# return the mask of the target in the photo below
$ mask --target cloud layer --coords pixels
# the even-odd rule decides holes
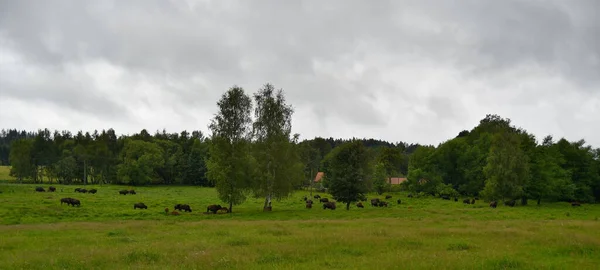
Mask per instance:
[[[167,1],[160,0],[128,1],[0,1],[0,123],[3,128],[88,130],[114,128],[120,133],[133,133],[145,128],[151,131],[164,128],[173,132],[199,129],[205,131],[221,94],[233,85],[243,86],[250,95],[267,82],[285,90],[289,102],[295,107],[294,128],[303,137],[373,137],[387,140],[436,144],[474,126],[488,113],[497,113],[540,137],[550,134],[574,140],[583,139],[599,147],[600,90],[600,2],[596,1],[427,1]]]

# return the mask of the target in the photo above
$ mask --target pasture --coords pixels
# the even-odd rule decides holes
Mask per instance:
[[[55,185],[57,192],[34,192],[35,185],[4,184],[0,185],[0,259],[3,269],[289,269],[568,269],[596,269],[600,261],[600,206],[585,204],[577,208],[565,203],[548,204],[511,207],[501,205],[492,210],[482,199],[471,205],[431,197],[423,198],[408,198],[406,193],[394,193],[388,208],[371,207],[367,202],[364,209],[353,207],[347,212],[340,203],[336,210],[324,210],[317,201],[311,210],[306,208],[301,198],[309,192],[299,191],[290,198],[273,204],[273,212],[262,212],[262,199],[250,198],[246,203],[234,207],[232,214],[204,214],[208,204],[223,204],[217,200],[215,190],[210,188],[168,186],[162,187],[88,186],[99,190],[97,194],[74,193],[75,186]],[[174,205],[180,203],[189,204],[194,212],[182,212],[177,216],[164,214],[165,207],[172,211]],[[81,207],[61,205],[60,198],[71,197],[81,200]],[[135,188],[137,195],[119,195],[118,190]],[[149,209],[133,209],[136,202],[144,202]],[[370,193],[369,198],[382,197]],[[399,205],[395,202],[398,198],[403,202]]]

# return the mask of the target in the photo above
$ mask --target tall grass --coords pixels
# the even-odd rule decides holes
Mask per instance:
[[[600,208],[594,204],[575,208],[565,203],[489,208],[482,200],[473,205],[431,198],[409,198],[403,193],[395,193],[390,208],[376,208],[323,210],[317,202],[311,210],[305,208],[302,198],[308,192],[298,192],[289,199],[273,203],[273,212],[262,212],[262,199],[254,199],[234,208],[234,214],[206,215],[206,205],[217,203],[215,189],[190,187],[136,187],[137,195],[119,195],[118,190],[133,187],[97,186],[98,194],[80,194],[73,191],[76,186],[57,186],[57,193],[36,193],[33,185],[2,184],[0,188],[0,268],[7,269],[350,269],[595,269],[600,262]],[[175,203],[189,203],[194,211],[175,216],[164,214],[165,206],[171,210]],[[61,206],[59,200],[62,196],[81,199],[81,207]],[[132,209],[135,202],[143,202],[150,207],[146,210]],[[403,200],[400,205],[393,203],[399,198]]]

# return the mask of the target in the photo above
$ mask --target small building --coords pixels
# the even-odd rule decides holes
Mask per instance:
[[[392,185],[397,185],[401,184],[406,181],[407,181],[407,178],[395,177],[390,177],[392,178],[388,178],[388,183]]]

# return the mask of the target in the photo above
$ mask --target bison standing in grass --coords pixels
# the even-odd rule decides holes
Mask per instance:
[[[97,193],[97,190],[95,189],[90,189],[88,192],[88,193],[95,194]]]
[[[462,203],[466,204],[470,204],[471,203],[469,199],[466,199],[462,201],[464,202]]]
[[[377,207],[379,203],[380,200],[377,198],[373,199],[371,199],[371,205],[375,207]]]
[[[494,201],[490,202],[490,207],[495,208],[497,207],[497,201]]]
[[[388,203],[384,201],[379,201],[378,206],[381,207],[385,207],[383,206],[388,207]]]
[[[36,187],[35,190],[37,192],[45,192],[44,188],[42,187]]]
[[[207,208],[207,213],[212,212],[214,213],[212,214],[216,214],[218,210],[220,210],[222,208],[221,205],[209,205]]]
[[[575,206],[581,206],[581,203],[577,201],[574,201],[570,203],[572,204],[570,205]]]
[[[174,209],[177,210],[181,210],[187,212],[192,212],[192,211],[189,205],[185,204],[179,204],[175,205]]]
[[[514,207],[516,205],[516,201],[514,200],[509,200],[511,201],[507,201],[503,202],[506,203],[504,204],[510,207]]]
[[[385,199],[390,199],[393,197],[391,195],[387,195],[386,194]]]
[[[359,208],[364,208],[364,204],[363,206],[362,202],[359,202],[355,205]]]
[[[134,195],[137,193],[133,190],[129,190],[128,193]]]
[[[334,210],[336,209],[336,205],[335,202],[327,202],[323,204],[323,209],[329,209]]]
[[[127,190],[121,190],[120,189],[119,194],[124,195],[126,195],[130,192]]]
[[[57,189],[53,186],[51,186],[48,188],[49,192],[55,192],[56,190]]]
[[[318,195],[314,195],[314,199],[320,199],[321,197],[321,196],[317,194]]]
[[[134,209],[138,209],[136,208],[142,209],[146,209],[148,208],[145,204],[140,202],[141,203],[138,203],[134,204]]]
[[[401,204],[401,200],[399,198],[397,201],[397,204]]]
[[[61,204],[66,203],[67,205],[76,206],[74,205],[80,206],[81,203],[80,202],[78,199],[70,198],[62,198],[61,200],[60,198]]]
[[[320,202],[324,203],[329,202],[328,198],[322,198],[321,197]]]

